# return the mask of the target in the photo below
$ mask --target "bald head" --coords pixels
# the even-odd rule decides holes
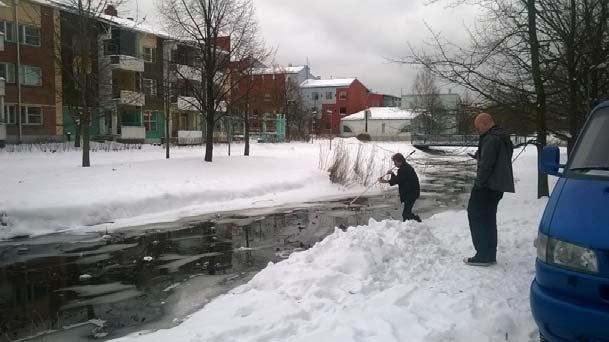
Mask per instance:
[[[495,127],[495,123],[491,115],[487,113],[481,113],[476,116],[476,117],[474,121],[474,125],[477,131],[481,134],[488,132],[494,125]]]

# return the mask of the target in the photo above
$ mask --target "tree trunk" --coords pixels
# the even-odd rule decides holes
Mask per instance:
[[[537,34],[536,19],[537,15],[536,8],[536,0],[528,0],[527,4],[528,20],[528,31],[531,54],[531,60],[532,74],[535,86],[535,90],[537,97],[536,116],[536,120],[538,159],[540,159],[542,154],[541,151],[546,145],[547,130],[546,123],[546,96],[540,68],[540,48]],[[538,171],[538,198],[549,196],[548,178],[546,174]]]
[[[245,145],[244,152],[244,156],[249,156],[250,154],[250,137],[249,120],[249,116],[247,112],[246,112],[244,116],[244,141]]]
[[[76,148],[80,148],[81,146],[81,135],[82,123],[76,123],[75,126],[75,130],[74,145]]]
[[[213,144],[214,122],[214,118],[213,116],[208,114],[206,117],[206,147],[204,160],[207,162],[212,162],[213,154]]]
[[[168,105],[169,100],[166,95],[165,98],[165,141],[166,159],[170,159],[170,120],[169,103]],[[169,90],[165,89],[163,90],[166,92]]]
[[[569,156],[577,137],[579,128],[578,117],[579,116],[577,100],[578,88],[577,65],[575,54],[575,38],[577,30],[576,6],[575,1],[577,0],[570,0],[570,29],[567,46],[566,45],[567,53],[567,69],[569,89],[569,102],[568,106],[569,112],[569,130],[570,138],[567,143],[567,152]]]
[[[83,137],[82,160],[82,167],[90,167],[90,143],[89,128],[88,130],[90,119],[90,114],[88,111],[84,113],[82,122],[81,126],[83,126],[82,133]]]

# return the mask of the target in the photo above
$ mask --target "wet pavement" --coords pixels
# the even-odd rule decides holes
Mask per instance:
[[[29,341],[71,341],[115,338],[137,330],[167,328],[178,324],[183,318],[201,308],[212,299],[246,282],[271,261],[276,262],[288,257],[292,252],[309,248],[339,227],[366,224],[371,217],[377,220],[402,217],[397,189],[393,188],[379,195],[360,198],[353,206],[348,205],[352,198],[328,202],[304,203],[298,206],[212,214],[173,222],[122,229],[114,233],[93,233],[84,235],[54,234],[28,239],[0,242],[0,342],[25,339]],[[423,219],[449,208],[463,208],[474,173],[471,165],[465,164],[447,165],[445,159],[432,159],[417,167],[425,176],[422,185],[422,196],[414,209]]]

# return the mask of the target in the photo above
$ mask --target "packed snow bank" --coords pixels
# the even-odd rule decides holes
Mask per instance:
[[[534,272],[535,250],[533,246],[537,224],[546,200],[535,200],[536,162],[535,151],[524,153],[516,163],[517,194],[507,194],[498,209],[499,235],[498,264],[487,268],[470,267],[462,263],[462,257],[474,255],[465,211],[447,212],[434,216],[421,224],[390,221],[376,222],[371,220],[367,226],[350,227],[345,233],[339,229],[309,250],[292,254],[287,260],[268,266],[248,283],[213,301],[180,325],[172,329],[132,334],[117,341],[241,341],[534,341],[536,336],[536,329],[529,310],[528,288]]]

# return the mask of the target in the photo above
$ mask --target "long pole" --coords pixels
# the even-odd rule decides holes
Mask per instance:
[[[13,4],[14,6],[14,13],[15,31],[12,33],[16,33],[16,37],[17,57],[17,63],[15,72],[15,76],[17,85],[18,93],[18,102],[16,110],[16,113],[18,125],[18,144],[21,144],[23,139],[22,118],[21,114],[22,100],[21,83],[20,76],[21,68],[20,45],[19,23],[18,14],[18,8],[19,0],[14,0]]]

